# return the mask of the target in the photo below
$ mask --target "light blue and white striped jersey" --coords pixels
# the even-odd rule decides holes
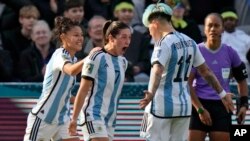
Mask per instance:
[[[154,50],[151,59],[151,64],[158,62],[163,65],[165,69],[162,75],[161,81],[154,98],[151,103],[147,105],[145,111],[151,113],[157,117],[163,118],[174,117],[191,116],[191,100],[187,83],[188,77],[190,73],[192,66],[196,67],[204,63],[204,59],[199,50],[196,43],[192,39],[185,35],[181,33],[177,32],[172,32],[165,36],[155,44]]]
[[[48,123],[53,124],[58,124],[60,125],[65,123],[65,122],[70,120],[70,103],[69,99],[70,99],[71,90],[73,87],[75,83],[75,76],[71,76],[63,72],[63,67],[66,62],[74,63],[77,61],[76,57],[72,58],[70,56],[68,52],[63,48],[58,48],[53,54],[51,58],[46,67],[45,77],[44,77],[42,93],[39,99],[37,104],[32,110],[32,114],[36,115],[43,120]]]
[[[89,79],[93,80],[93,86],[86,97],[82,110],[83,113],[82,122],[97,120],[101,120],[108,126],[115,126],[115,120],[116,116],[119,97],[124,83],[125,73],[127,66],[127,61],[125,57],[119,56],[114,56],[104,51],[106,50],[102,50],[89,55],[85,60],[84,65],[82,71],[82,78]]]

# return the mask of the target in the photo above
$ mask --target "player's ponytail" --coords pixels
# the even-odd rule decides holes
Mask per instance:
[[[116,35],[118,35],[121,29],[126,29],[126,28],[130,29],[130,27],[124,23],[119,21],[112,21],[110,20],[106,22],[103,27],[103,35],[104,45],[106,45],[109,41],[109,35],[113,35],[111,36],[116,37]]]
[[[113,21],[109,20],[104,24],[103,29],[103,38],[104,44],[105,46],[108,42],[108,36],[110,33],[109,25],[110,26],[112,22]],[[109,29],[109,30],[108,31],[108,29]]]

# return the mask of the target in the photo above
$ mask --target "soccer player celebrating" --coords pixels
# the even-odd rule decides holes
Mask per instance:
[[[105,44],[103,50],[94,53],[89,55],[85,60],[82,71],[82,76],[79,89],[75,100],[73,113],[72,120],[70,124],[69,131],[72,135],[77,135],[76,131],[77,123],[78,116],[82,109],[83,114],[82,119],[84,123],[83,130],[84,140],[99,141],[109,141],[113,140],[113,136],[115,123],[118,100],[119,96],[120,96],[125,76],[125,72],[128,64],[126,59],[123,56],[126,50],[129,46],[131,37],[131,31],[129,27],[125,24],[121,22],[117,21],[109,21],[105,23],[103,28],[104,44]]]
[[[83,64],[83,60],[76,63],[76,57],[73,57],[77,51],[81,50],[83,42],[83,33],[79,23],[70,21],[70,19],[61,17],[57,17],[55,21],[55,34],[57,38],[62,42],[62,46],[55,51],[47,65],[43,83],[43,88],[42,93],[39,100],[36,105],[32,110],[28,117],[27,124],[26,132],[24,137],[24,141],[41,141],[39,140],[49,141],[50,139],[57,140],[65,140],[70,141],[79,140],[78,138],[70,136],[67,130],[70,122],[70,100],[71,90],[75,83],[75,75],[80,72]]]

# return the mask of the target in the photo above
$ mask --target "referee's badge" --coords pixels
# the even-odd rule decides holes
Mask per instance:
[[[92,73],[94,66],[95,65],[88,63],[90,64],[86,64],[85,67],[85,69],[84,69],[86,73],[90,74],[91,73]]]

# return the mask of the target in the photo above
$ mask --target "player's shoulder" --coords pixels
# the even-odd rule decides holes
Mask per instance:
[[[94,61],[101,58],[101,57],[105,55],[105,54],[104,50],[99,50],[94,52],[90,54],[89,55],[89,59],[93,61]]]
[[[224,43],[221,45],[223,50],[225,50],[230,54],[236,54],[237,52],[233,47],[227,44]]]
[[[53,53],[52,58],[56,57],[57,58],[57,57],[60,57],[60,56],[64,58],[70,58],[70,55],[69,52],[67,50],[61,47],[56,49],[53,54]],[[56,56],[58,56],[56,57]]]

